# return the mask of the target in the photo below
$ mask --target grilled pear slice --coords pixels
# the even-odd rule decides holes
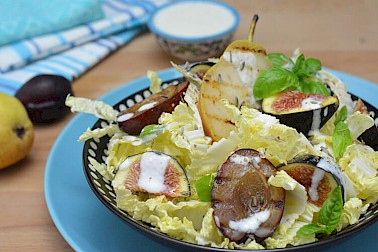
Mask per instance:
[[[221,99],[227,99],[230,103],[239,107],[243,105],[256,108],[260,108],[261,105],[255,101],[253,94],[253,86],[259,72],[266,70],[271,68],[271,64],[266,54],[266,50],[263,46],[253,43],[253,36],[255,27],[258,17],[255,15],[251,24],[248,40],[237,40],[233,42],[227,47],[219,61],[212,67],[208,70],[204,76],[200,92],[199,105],[200,114],[203,121],[203,125],[206,135],[210,136],[215,141],[228,137],[230,132],[235,130],[235,126],[230,120],[224,107],[221,103]]]

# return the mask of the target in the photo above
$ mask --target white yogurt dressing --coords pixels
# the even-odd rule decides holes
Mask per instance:
[[[309,135],[313,135],[319,132],[321,121],[321,110],[314,110],[313,113],[312,123],[311,128],[309,134]]]
[[[140,166],[140,175],[138,181],[138,187],[150,193],[160,193],[166,191],[166,186],[164,182],[166,169],[171,158],[169,156],[152,152],[145,152],[142,156]]]
[[[123,122],[133,117],[134,115],[134,113],[127,113],[125,114],[124,114],[120,116],[117,118],[117,122]]]
[[[302,109],[307,110],[312,110],[316,109],[321,108],[321,104],[323,103],[323,100],[314,98],[315,97],[311,97],[304,99],[301,103],[301,105]]]
[[[313,201],[317,201],[319,199],[318,190],[319,183],[320,183],[324,176],[325,172],[324,170],[316,168],[313,174],[312,179],[311,185],[309,189],[308,193],[310,197]]]
[[[270,216],[270,210],[267,209],[262,211],[252,214],[248,217],[240,220],[234,221],[230,221],[229,223],[229,227],[234,230],[241,232],[248,233],[254,233],[257,231],[261,224],[262,224],[268,220]]]
[[[237,21],[235,15],[228,9],[223,6],[209,2],[186,2],[178,3],[166,7],[157,12],[153,19],[153,23],[159,31],[172,36],[190,38],[194,39],[197,38],[214,36],[227,31],[233,27]]]
[[[255,168],[259,168],[260,166],[261,158],[259,157],[252,157],[252,163]]]
[[[244,156],[236,154],[234,154],[230,157],[230,161],[237,164],[243,165],[247,165],[250,161],[249,157]]]
[[[261,158],[259,157],[254,157],[250,158],[246,156],[243,156],[238,154],[234,154],[230,157],[230,161],[234,163],[242,165],[246,165],[250,162],[252,162],[252,163],[255,167],[259,167],[259,163],[261,162]]]
[[[280,123],[279,122],[279,121],[276,117],[266,114],[259,112],[257,113],[259,114],[255,115],[255,120],[259,120],[262,123],[264,123],[264,129],[267,130],[274,124]]]
[[[316,166],[330,173],[338,179],[344,189],[345,187],[346,187],[346,183],[343,175],[340,169],[337,164],[332,161],[325,158],[322,158],[317,164]],[[344,199],[346,198],[346,194],[345,189],[343,197]]]
[[[129,167],[130,165],[130,161],[128,157],[127,159],[120,164],[118,169],[121,170],[123,170]]]
[[[140,107],[139,108],[137,111],[137,112],[141,112],[152,108],[158,103],[156,102],[153,102],[145,104]]]

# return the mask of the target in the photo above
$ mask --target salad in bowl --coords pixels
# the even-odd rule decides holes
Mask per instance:
[[[95,114],[100,120],[96,125],[82,134],[79,139],[90,144],[104,142],[106,147],[99,159],[94,153],[97,149],[96,144],[85,157],[85,161],[91,169],[100,175],[114,194],[115,200],[114,208],[122,214],[145,224],[155,231],[181,241],[203,246],[230,249],[276,249],[310,244],[341,232],[350,226],[358,223],[360,219],[378,201],[378,183],[377,120],[369,113],[370,105],[347,92],[345,84],[338,77],[323,69],[319,60],[306,57],[297,49],[291,57],[278,53],[267,54],[265,48],[252,42],[254,26],[252,24],[249,40],[237,40],[230,44],[219,59],[180,66],[172,64],[183,77],[176,79],[169,85],[164,86],[156,73],[147,72],[152,86],[145,92],[145,100],[140,96],[114,107],[105,103],[84,98],[68,96],[66,102],[73,112],[83,112]]]

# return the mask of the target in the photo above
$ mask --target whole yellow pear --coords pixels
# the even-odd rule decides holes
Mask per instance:
[[[34,131],[32,122],[30,120],[26,110],[22,103],[18,99],[13,96],[0,92],[0,169],[7,167],[17,162],[25,157],[29,152],[33,143],[34,137]]]

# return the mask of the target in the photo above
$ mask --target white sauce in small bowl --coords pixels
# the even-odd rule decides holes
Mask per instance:
[[[233,31],[239,23],[239,17],[236,11],[229,6],[220,2],[206,1],[179,1],[165,6],[155,12],[149,22],[149,26],[151,30],[161,36],[179,40],[189,39],[190,40],[202,39],[220,36],[226,33]]]

